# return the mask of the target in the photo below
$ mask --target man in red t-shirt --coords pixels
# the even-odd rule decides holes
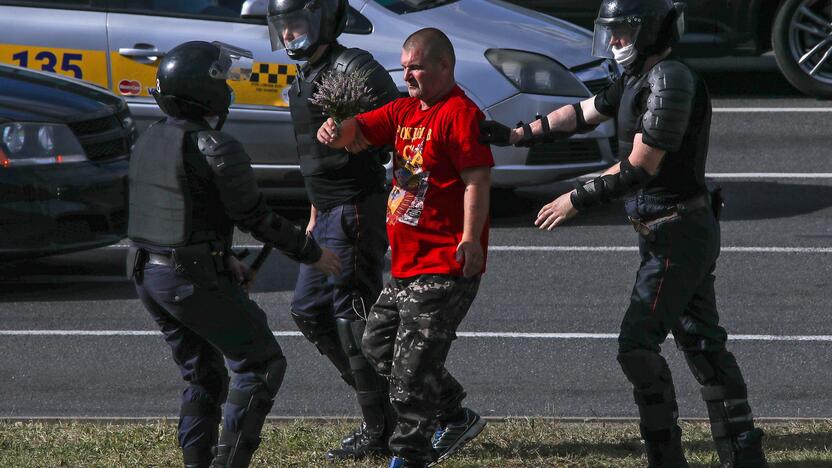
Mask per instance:
[[[387,228],[392,254],[392,276],[370,313],[362,343],[365,355],[391,383],[391,401],[400,418],[389,445],[395,456],[390,467],[420,467],[448,457],[481,431],[485,423],[476,413],[460,405],[466,393],[443,365],[457,328],[475,297],[485,265],[488,235],[490,174],[493,158],[489,147],[478,142],[479,123],[485,116],[454,82],[454,50],[446,35],[435,28],[425,28],[411,35],[403,45],[402,64],[410,98],[401,98],[336,126],[331,119],[320,128],[317,139],[330,146],[357,152],[367,146],[395,145],[394,186],[388,200]]]

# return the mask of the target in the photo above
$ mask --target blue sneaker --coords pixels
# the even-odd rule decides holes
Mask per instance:
[[[424,468],[428,465],[410,462],[405,459],[400,457],[394,456],[391,460],[388,468]]]
[[[458,451],[469,441],[478,435],[483,429],[486,423],[478,414],[467,408],[463,408],[463,416],[460,420],[448,422],[445,426],[438,429],[434,435],[432,444],[438,455],[437,460],[428,466],[430,466],[440,463],[448,458]]]

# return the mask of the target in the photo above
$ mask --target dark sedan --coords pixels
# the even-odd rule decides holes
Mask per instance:
[[[126,180],[130,150],[135,136],[133,118],[123,100],[106,90],[77,80],[0,64],[0,260],[62,253],[113,244],[126,237],[127,201]]]
[[[787,79],[797,88],[806,94],[822,98],[832,98],[832,0],[699,0],[683,2],[687,4],[687,32],[677,50],[685,57],[697,57],[743,55],[759,55],[773,49],[780,69]],[[591,29],[600,4],[600,0],[509,0],[510,2],[546,13]]]

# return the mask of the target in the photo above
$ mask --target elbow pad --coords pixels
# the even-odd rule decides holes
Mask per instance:
[[[270,243],[292,260],[308,264],[317,262],[320,258],[322,253],[320,247],[313,239],[309,237],[297,226],[273,212],[269,212],[256,229],[252,230],[252,235],[261,242]]]
[[[603,175],[595,178],[585,183],[576,182],[576,190],[570,198],[575,209],[580,211],[609,202],[645,185],[652,177],[647,171],[637,166],[632,166],[627,158],[622,158],[620,165],[620,172],[616,174]]]
[[[589,132],[595,129],[597,125],[588,124],[585,119],[585,118],[580,101],[572,105],[576,115],[576,129],[575,133],[581,134]]]

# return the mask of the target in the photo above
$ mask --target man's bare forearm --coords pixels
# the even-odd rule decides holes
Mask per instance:
[[[466,185],[464,196],[464,228],[462,241],[479,242],[489,213],[490,199],[490,167],[469,169],[464,177]]]
[[[577,127],[577,121],[575,111],[571,105],[565,105],[549,113],[546,117],[549,123],[550,131],[569,133],[575,131]],[[542,123],[538,120],[534,120],[529,125],[532,131],[532,135],[537,136],[544,134]],[[515,130],[521,139],[524,134],[524,129],[520,128]]]
[[[353,117],[342,122],[338,128],[335,138],[325,144],[331,148],[343,148],[350,145],[355,141],[357,136],[360,132],[360,128],[358,123]]]

